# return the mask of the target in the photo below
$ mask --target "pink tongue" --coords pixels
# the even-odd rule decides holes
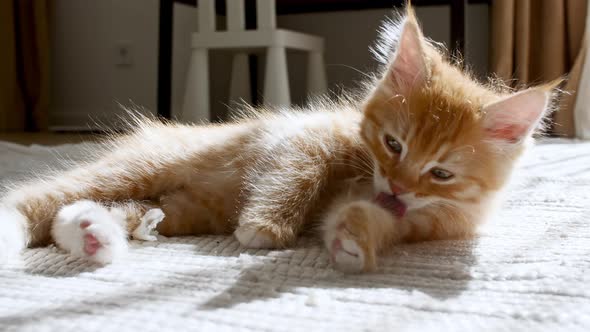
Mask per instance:
[[[390,211],[395,215],[400,218],[404,216],[407,208],[405,204],[399,200],[396,196],[383,193],[379,193],[377,197],[375,198],[375,202],[382,207]]]

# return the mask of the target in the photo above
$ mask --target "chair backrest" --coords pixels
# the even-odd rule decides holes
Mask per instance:
[[[256,0],[257,30],[268,30],[276,28],[276,4],[275,0]],[[245,15],[246,13],[244,0],[225,0],[227,11],[227,31],[237,31],[245,29]],[[199,33],[213,32],[216,30],[215,25],[216,14],[215,9],[215,0],[198,0],[198,29]]]

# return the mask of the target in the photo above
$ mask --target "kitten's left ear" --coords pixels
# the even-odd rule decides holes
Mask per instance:
[[[483,110],[485,114],[483,120],[485,129],[489,137],[511,143],[518,143],[531,134],[541,121],[549,106],[552,94],[552,87],[537,87],[518,92],[501,100],[485,106]]]
[[[410,92],[412,88],[422,85],[429,79],[430,73],[427,63],[424,51],[424,38],[412,8],[408,6],[406,17],[403,23],[396,51],[385,76],[385,84],[391,88],[396,92],[404,95]]]

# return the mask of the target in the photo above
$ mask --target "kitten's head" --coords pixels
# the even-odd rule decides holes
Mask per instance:
[[[375,159],[374,177],[376,193],[395,198],[395,209],[401,216],[407,211],[444,205],[457,207],[476,206],[496,192],[505,184],[518,157],[547,112],[552,93],[552,85],[536,87],[510,94],[499,92],[479,84],[453,65],[449,64],[431,43],[424,38],[413,13],[409,7],[406,17],[390,28],[397,29],[395,50],[388,57],[383,75],[364,104],[364,117],[361,127],[362,137]]]

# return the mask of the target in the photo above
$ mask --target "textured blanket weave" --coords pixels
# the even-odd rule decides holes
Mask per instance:
[[[106,267],[92,266],[79,259],[73,259],[54,248],[29,249],[24,252],[24,260],[0,268],[0,330],[55,331],[158,331],[174,330],[225,331],[326,331],[365,330],[373,331],[482,330],[530,331],[539,330],[590,330],[590,144],[570,141],[548,141],[531,151],[518,170],[503,207],[477,240],[445,241],[399,246],[389,257],[382,259],[380,271],[373,274],[348,276],[332,270],[325,250],[314,239],[303,239],[295,249],[279,251],[245,250],[231,237],[162,238],[156,243],[133,242],[128,257]],[[53,150],[0,143],[0,178],[4,180],[25,177],[33,164],[39,167],[56,162],[57,156],[80,157],[77,146],[66,146]]]

